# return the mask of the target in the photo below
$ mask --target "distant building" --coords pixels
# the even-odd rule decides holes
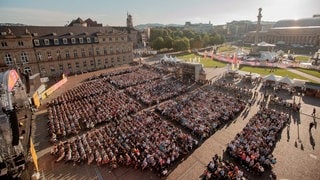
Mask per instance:
[[[191,24],[191,22],[186,22],[184,26],[184,29],[187,30],[191,30],[197,33],[200,33],[209,32],[213,30],[213,26],[209,20],[209,24],[198,23],[196,24]]]
[[[304,47],[315,47],[320,46],[320,15],[315,15],[311,18],[306,18],[295,20],[281,20],[275,23],[272,28],[265,30],[259,31],[259,42],[263,41],[280,45],[287,45],[295,47],[295,46]],[[244,43],[254,43],[255,36],[255,32],[248,32],[243,39]]]

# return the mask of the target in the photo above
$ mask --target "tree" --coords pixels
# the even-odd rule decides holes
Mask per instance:
[[[190,49],[190,43],[188,38],[184,37],[185,38],[180,38],[173,41],[173,46],[174,50],[179,51],[187,50]]]
[[[165,47],[164,44],[164,39],[162,37],[158,37],[153,41],[152,42],[152,48],[157,49],[155,50],[159,50]]]
[[[172,48],[173,40],[174,39],[169,36],[166,36],[164,39],[164,47],[170,49]]]

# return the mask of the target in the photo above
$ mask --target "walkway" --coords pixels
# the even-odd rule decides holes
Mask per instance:
[[[320,78],[313,76],[297,70],[291,68],[287,68],[287,70],[294,73],[302,76],[317,82],[318,83],[320,83]]]

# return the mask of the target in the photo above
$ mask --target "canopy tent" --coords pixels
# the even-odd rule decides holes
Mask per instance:
[[[271,44],[263,41],[259,43],[256,45],[259,47],[275,47],[275,44]]]
[[[307,80],[295,79],[295,78],[291,81],[293,82],[292,86],[295,87],[300,87],[300,88],[304,86],[306,82],[309,82]]]
[[[276,76],[272,74],[268,75],[263,78],[263,81],[272,81],[276,82],[277,80]]]
[[[291,86],[293,83],[291,79],[287,76],[284,77],[278,80],[279,84],[280,83],[286,84]]]

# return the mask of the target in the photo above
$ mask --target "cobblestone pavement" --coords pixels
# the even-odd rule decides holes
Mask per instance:
[[[302,108],[300,114],[292,114],[291,124],[282,131],[281,137],[277,143],[273,153],[277,160],[277,164],[272,168],[279,179],[319,179],[320,175],[320,127],[315,127],[309,133],[309,123],[313,121],[320,123],[320,100],[307,97],[301,97]],[[123,168],[110,171],[109,167],[99,167],[95,165],[78,165],[74,166],[69,163],[54,163],[54,158],[50,154],[50,143],[48,143],[47,130],[46,110],[43,105],[36,114],[36,119],[33,123],[33,134],[36,148],[38,155],[40,172],[44,175],[44,179],[125,179],[162,179],[153,173],[148,171],[142,172],[138,170]],[[235,137],[236,133],[240,132],[250,119],[258,110],[259,106],[258,104],[262,94],[259,94],[257,100],[250,109],[247,115],[240,114],[238,118],[218,131],[209,138],[188,157],[181,162],[169,175],[166,179],[199,179],[211,157],[217,154],[225,157],[224,152],[229,142]],[[65,85],[59,89],[42,103],[44,104],[49,100],[54,98],[69,89],[74,87],[87,77],[92,76],[92,74],[100,74],[101,71],[70,77]],[[208,70],[211,78],[218,78],[225,70],[221,68]],[[311,115],[313,107],[317,108],[317,118],[313,120]],[[252,179],[262,179],[266,177],[252,177]]]

